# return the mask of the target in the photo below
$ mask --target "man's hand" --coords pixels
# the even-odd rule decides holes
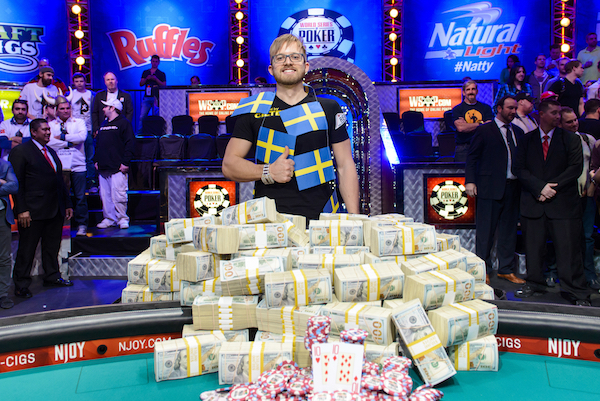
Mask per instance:
[[[129,167],[122,164],[121,164],[119,168],[119,171],[123,173],[123,174],[127,174],[129,170]]]
[[[552,69],[557,68],[557,64],[556,64],[553,62],[552,62],[545,68],[548,70]]]
[[[289,148],[286,146],[284,151],[280,157],[274,162],[270,166],[270,173],[272,177],[276,182],[281,183],[285,183],[290,181],[293,176],[294,172],[294,167],[295,163],[293,160],[287,159],[289,155]]]
[[[96,163],[98,162],[94,163],[95,169],[98,170],[98,163]]]
[[[18,222],[20,226],[24,228],[28,228],[29,227],[32,220],[31,219],[29,211],[24,211],[26,212],[19,213],[18,216]]]
[[[0,179],[0,184],[4,185],[5,183],[6,185],[7,181],[3,179]]]
[[[538,199],[538,201],[543,202],[547,200],[547,198],[542,195],[540,195]]]
[[[557,183],[547,183],[544,187],[541,192],[541,195],[547,199],[549,199],[555,196],[556,194],[556,190],[552,189],[559,184]]]
[[[594,63],[590,60],[591,61],[587,61],[583,66],[583,68],[588,68],[592,66],[593,64]]]
[[[10,141],[14,142],[12,143],[20,144],[22,143],[22,139],[24,138],[17,136],[12,137],[10,140]]]
[[[70,220],[73,216],[73,209],[71,208],[67,208],[65,212],[65,216],[67,220]]]
[[[465,185],[466,191],[468,196],[473,197],[475,197],[477,194],[477,189],[476,184],[472,183],[468,183]]]

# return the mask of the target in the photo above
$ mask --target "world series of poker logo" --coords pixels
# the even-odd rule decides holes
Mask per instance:
[[[447,23],[436,22],[428,44],[428,50],[425,55],[425,59],[442,59],[451,61],[460,58],[462,61],[454,61],[454,73],[473,72],[482,72],[489,73],[495,61],[487,61],[499,55],[504,61],[507,55],[519,53],[522,46],[518,42],[520,33],[525,22],[526,16],[515,17],[517,16],[510,16],[516,20],[508,22],[495,24],[501,17],[503,10],[498,7],[493,7],[491,2],[478,2],[443,11],[442,14],[449,14],[451,22]]]
[[[230,206],[230,199],[229,192],[224,188],[215,184],[208,184],[198,189],[195,195],[194,202],[194,207],[200,216],[207,214],[216,215],[220,215],[222,210]]]
[[[353,63],[355,58],[355,49],[353,29],[351,22],[343,15],[335,11],[319,8],[312,8],[295,13],[287,18],[281,25],[278,36],[285,34],[291,34],[301,38],[306,48],[308,59],[323,56],[338,57]]]
[[[15,73],[26,73],[35,71],[38,67],[39,44],[44,44],[41,38],[44,34],[45,26],[24,25],[7,23],[0,22],[0,71]]]
[[[468,199],[464,185],[451,180],[447,180],[439,184],[438,184],[432,189],[432,193],[430,197],[430,204],[433,209],[438,215],[447,220],[453,220],[465,215],[468,210]]]

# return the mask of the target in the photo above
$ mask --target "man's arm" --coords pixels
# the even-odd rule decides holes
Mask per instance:
[[[476,171],[483,149],[483,133],[482,135],[483,128],[479,128],[475,133],[472,138],[467,157],[465,167],[465,185],[467,194],[472,197],[477,195],[476,178]]]
[[[0,196],[6,196],[10,194],[16,194],[19,188],[18,181],[11,164],[7,162],[8,166],[6,176],[3,180],[0,180]]]
[[[568,157],[567,161],[568,165],[566,169],[558,175],[558,176],[548,181],[550,182],[559,184],[554,189],[559,192],[564,186],[571,184],[578,179],[583,169],[583,156],[581,140],[577,134],[571,134],[569,143],[567,145],[567,149]],[[565,135],[567,134],[564,130],[561,135]]]
[[[257,164],[245,159],[252,146],[251,142],[244,139],[233,137],[229,142],[227,146],[222,165],[222,170],[225,177],[236,182],[247,182],[261,180],[263,169],[263,165]],[[272,177],[276,182],[281,183],[289,182],[293,176],[294,168],[294,161],[287,158],[289,151],[286,146],[286,151],[274,162],[270,166],[269,171]]]
[[[583,97],[580,97],[579,102],[578,108],[579,116],[582,116],[584,113],[584,101]]]
[[[65,136],[65,140],[72,143],[77,144],[81,143],[86,141],[87,135],[87,131],[84,120],[78,118],[73,126],[72,132],[67,133]]]
[[[140,80],[139,86],[141,87],[145,86],[148,79],[147,79],[150,74],[150,70],[145,70],[144,72],[143,70],[142,76]]]
[[[121,165],[127,167],[125,168],[121,167],[120,170],[124,173],[128,172],[128,168],[133,157],[135,150],[135,138],[133,132],[132,124],[127,122],[125,131],[122,134],[122,139],[124,146],[124,154],[122,162],[121,160]]]
[[[537,200],[547,183],[533,175],[526,164],[528,152],[528,146],[532,139],[532,138],[527,135],[536,135],[540,131],[536,130],[524,136],[524,139],[519,144],[517,148],[517,157],[515,163],[516,174],[524,188],[529,192],[530,192]]]
[[[26,166],[27,162],[21,147],[13,149],[9,156],[9,161],[11,164],[18,183],[19,183],[18,190],[14,196],[15,203],[14,208],[15,215],[28,211],[25,199],[26,188],[25,183]]]
[[[337,167],[339,178],[340,192],[349,213],[360,214],[359,201],[359,190],[358,177],[351,150],[350,139],[343,140],[345,141],[332,144],[332,148]]]
[[[467,133],[475,131],[480,124],[478,123],[469,123],[463,118],[461,117],[454,121],[454,123],[458,132],[463,133]]]

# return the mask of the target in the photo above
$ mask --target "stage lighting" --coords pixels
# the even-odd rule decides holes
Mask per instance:
[[[236,39],[236,43],[239,45],[242,45],[244,42],[244,38],[242,36],[238,36]]]
[[[84,36],[84,32],[81,30],[77,30],[74,32],[74,36],[78,39],[82,39]]]
[[[242,20],[244,18],[244,14],[240,11],[238,11],[235,15],[236,19],[238,20]]]
[[[77,64],[81,66],[85,64],[85,58],[81,56],[78,56],[75,61]]]
[[[569,18],[565,17],[561,19],[560,24],[563,27],[567,27],[569,26],[571,22]]]
[[[82,10],[80,6],[76,4],[77,5],[73,5],[71,9],[72,13],[76,15],[80,14]]]
[[[389,15],[393,18],[397,18],[399,14],[398,10],[394,8],[390,10]]]
[[[389,38],[389,39],[391,42],[395,42],[397,38],[397,34],[393,33],[390,33]]]
[[[398,64],[398,59],[395,57],[394,57],[390,59],[390,64],[394,66]]]
[[[245,63],[244,64],[244,60],[240,59],[239,58],[236,62],[237,67],[241,68],[243,67]]]
[[[563,43],[560,48],[562,53],[566,53],[570,51],[570,45],[566,43]]]
[[[242,0],[236,0],[234,1],[238,4],[240,4],[244,1]]]

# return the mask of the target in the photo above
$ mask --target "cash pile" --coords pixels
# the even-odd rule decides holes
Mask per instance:
[[[310,353],[304,345],[304,337],[300,336],[284,334],[278,334],[260,330],[256,332],[255,341],[265,342],[286,343],[292,343],[293,359],[300,368],[311,366],[312,360]]]
[[[254,327],[257,327],[256,316],[256,307],[258,303],[258,296],[236,296],[232,297],[204,296],[197,296],[192,305],[193,328],[197,330],[237,330]]]
[[[148,269],[150,264],[158,263],[158,260],[152,258],[150,254],[144,252],[128,262],[128,284],[133,284],[148,285]]]
[[[277,222],[285,225],[287,231],[288,239],[288,243],[290,246],[299,247],[307,246],[309,243],[309,239],[308,235],[305,230],[306,224],[306,218],[303,216],[299,216],[284,214],[277,213]]]
[[[292,269],[298,269],[298,260],[301,255],[311,254],[310,253],[310,247],[308,246],[302,246],[304,247],[299,247],[285,248],[290,250],[290,254],[292,261]]]
[[[245,342],[249,341],[249,329],[237,330],[195,330],[192,325],[188,324],[183,326],[182,334],[182,338],[194,336],[207,335],[219,333],[223,335],[227,342]]]
[[[277,222],[282,222],[289,221],[293,224],[298,228],[304,232],[307,226],[306,223],[306,218],[305,216],[297,215],[282,213],[277,213]]]
[[[309,222],[309,230],[310,246],[363,246],[363,226],[362,221],[350,220],[313,220]]]
[[[188,243],[178,244],[180,243],[170,244],[167,243],[167,239],[165,235],[158,235],[160,236],[155,236],[150,239],[150,253],[153,259],[161,259],[166,260],[175,261],[178,254],[182,252],[190,252],[195,250],[193,245]]]
[[[156,342],[154,350],[154,364],[155,378],[157,382],[168,380],[198,376],[204,374],[216,372],[218,368],[218,358],[221,346],[227,342],[225,338],[219,331],[212,334],[178,339]]]
[[[472,300],[467,302],[451,304],[428,312],[428,316],[432,325],[441,341],[442,345],[446,347],[460,344],[490,335],[496,334],[498,325],[498,313],[496,305],[491,304],[481,300]]]
[[[364,259],[366,264],[375,264],[387,262],[392,262],[396,264],[400,265],[401,262],[410,260],[423,256],[421,255],[403,255],[381,256],[377,256],[370,252],[364,254]]]
[[[234,225],[239,231],[239,249],[241,250],[267,248],[280,248],[288,246],[288,233],[284,223],[269,223],[267,224],[256,224]]]
[[[312,254],[346,254],[350,255],[354,254],[367,253],[369,252],[369,246],[315,246],[311,248]]]
[[[257,257],[276,256],[283,258],[284,261],[285,271],[289,271],[293,269],[292,268],[293,260],[291,254],[293,248],[279,248],[271,249],[261,248],[263,249],[242,250],[231,255],[231,259],[235,259],[240,257],[249,256]]]
[[[275,201],[266,197],[254,199],[224,209],[221,213],[222,224],[228,226],[228,225],[251,224],[266,223],[277,222],[277,214]]]
[[[382,304],[382,307],[385,308],[394,309],[404,304],[404,300],[400,299],[391,299],[389,300],[384,300]]]
[[[336,269],[334,278],[335,292],[338,299],[342,302],[356,302],[398,298],[402,297],[404,282],[404,275],[398,265],[390,262],[375,264],[366,264],[356,267],[351,267]]]
[[[293,359],[293,343],[240,342],[227,342],[222,344],[218,360],[219,384],[242,384],[256,381],[262,372],[270,370],[276,367],[278,363],[286,360],[288,361]]]
[[[193,241],[194,247],[198,250],[219,254],[230,254],[238,251],[239,245],[239,231],[236,227],[232,227],[219,225],[207,225],[203,226],[194,226],[193,231]]]
[[[327,269],[331,275],[334,273],[336,268],[341,268],[361,265],[363,260],[362,254],[352,254],[348,255],[342,254],[309,254],[298,257],[298,269]]]
[[[475,280],[475,283],[485,283],[487,273],[486,272],[486,266],[484,260],[476,256],[468,257],[466,260],[467,262],[465,271],[473,276]]]
[[[432,326],[425,311],[422,306],[420,300],[414,299],[392,310],[392,319],[398,330],[406,350],[412,359],[423,380],[428,384],[435,385],[455,375],[456,371]]]
[[[215,296],[219,297],[223,295],[220,278],[213,279],[199,282],[190,282],[182,280],[180,286],[180,291],[181,295],[180,300],[182,306],[192,306],[195,298],[200,295],[207,296]]]
[[[197,282],[214,278],[219,276],[218,264],[220,259],[218,255],[207,252],[197,251],[192,252],[183,252],[177,255],[176,262],[179,279],[193,282]]]
[[[367,343],[365,343],[365,361],[376,363],[382,365],[384,360],[389,357],[395,356],[399,356],[399,345],[396,341],[386,346]]]
[[[151,292],[148,285],[128,284],[122,291],[121,303],[153,302],[179,300],[179,292]]]
[[[452,249],[456,251],[461,251],[460,239],[459,235],[440,233],[436,233],[437,244],[438,246],[437,248],[438,252],[447,250]]]
[[[372,247],[371,238],[373,228],[378,227],[386,227],[401,226],[413,222],[413,218],[396,218],[398,219],[390,218],[377,218],[381,216],[373,216],[368,219],[363,221],[363,226],[364,244],[369,247]]]
[[[498,371],[499,360],[498,351],[498,344],[496,338],[492,335],[485,337],[462,344],[450,347],[448,353],[450,359],[454,365],[455,369],[459,371]]]
[[[469,274],[459,269],[448,269],[450,270],[425,272],[418,275],[408,276],[406,278],[404,297],[404,301],[419,299],[426,310],[434,309],[444,305],[448,305],[452,303],[467,301],[473,299],[474,278]]]
[[[157,260],[153,263],[149,263],[148,268],[148,285],[151,292],[172,292],[180,290],[180,281],[177,274],[176,262],[164,260]]]
[[[340,213],[320,213],[319,220],[368,220],[369,216],[362,214]]]
[[[172,219],[164,223],[166,239],[168,244],[181,243],[188,243],[193,241],[193,227],[195,226],[220,224],[220,217],[213,215],[206,215],[202,217],[179,219]]]
[[[221,286],[223,294],[228,296],[239,295],[257,295],[264,292],[264,277],[266,273],[280,272],[284,272],[284,261],[282,257],[274,256],[257,257],[249,256],[228,260],[220,261],[220,270]]]
[[[331,322],[330,335],[339,336],[342,331],[348,329],[361,329],[366,331],[368,335],[365,341],[374,344],[387,346],[395,340],[395,331],[391,322],[391,309],[383,308],[379,306],[372,306],[350,303],[333,303],[324,305],[321,310],[320,314],[331,318]]]
[[[474,290],[474,299],[489,300],[493,300],[495,299],[494,290],[493,288],[486,284],[482,283],[475,283]]]
[[[268,309],[266,299],[261,300],[256,308],[256,314],[257,326],[259,330],[279,334],[293,335],[300,336],[304,336],[307,328],[308,319],[319,314],[323,305],[313,305],[296,307],[294,306],[288,306]]]
[[[454,250],[447,250],[422,256],[406,261],[400,262],[400,266],[405,275],[409,276],[429,271],[437,271],[457,268],[466,271],[467,267],[467,257],[463,254]]]
[[[265,274],[265,297],[268,308],[275,308],[285,306],[299,306],[329,303],[332,299],[332,283],[331,276],[327,270],[323,269],[318,269],[314,270],[293,270],[289,272],[269,273]]]
[[[378,256],[399,255],[429,253],[437,251],[437,245],[435,227],[430,225],[413,223],[413,224],[378,227],[371,228],[371,252]]]

